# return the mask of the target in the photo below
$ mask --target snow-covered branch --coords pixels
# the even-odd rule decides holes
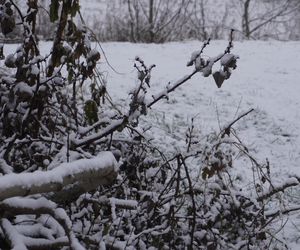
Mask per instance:
[[[300,178],[294,177],[292,177],[288,179],[283,183],[282,184],[271,187],[270,190],[265,192],[257,197],[258,202],[259,201],[262,201],[268,198],[269,198],[275,194],[281,192],[285,192],[283,191],[290,187],[297,186],[300,184]]]
[[[117,120],[113,122],[102,130],[100,132],[92,134],[92,135],[84,137],[83,139],[76,139],[72,140],[72,146],[76,148],[79,147],[86,145],[87,145],[100,139],[108,135],[109,135],[115,131],[124,128],[128,121],[128,117],[125,116],[123,119],[119,120]]]
[[[116,160],[111,152],[101,152],[98,156],[92,159],[83,159],[68,163],[64,163],[52,170],[48,171],[38,171],[31,173],[10,174],[0,177],[0,201],[10,197],[23,196],[42,193],[57,192],[63,190],[63,188],[73,184],[83,192],[87,192],[101,185],[111,184],[116,178],[118,169]]]
[[[112,206],[125,209],[132,210],[136,209],[138,205],[138,202],[135,200],[122,199],[112,198],[108,198],[104,196],[102,196],[97,199],[89,198],[84,198],[84,201],[90,203],[96,204],[100,206]]]
[[[165,91],[161,91],[163,92],[156,94],[158,95],[153,96],[153,100],[149,103],[147,105],[148,108],[152,107],[155,103],[162,99],[162,98],[167,97],[167,95],[171,92],[172,92],[180,86],[192,78],[198,71],[196,70],[195,69],[192,73],[175,82],[173,85],[167,86]]]
[[[275,217],[279,215],[283,215],[291,213],[291,212],[300,211],[300,206],[298,205],[294,206],[293,206],[283,209],[284,210],[278,209],[276,209],[269,211],[265,213],[266,218],[271,218]]]
[[[84,249],[80,244],[74,234],[72,230],[72,223],[70,219],[63,208],[58,208],[56,204],[44,198],[34,199],[29,198],[14,197],[5,200],[0,203],[0,210],[9,215],[28,214],[48,214],[52,216],[64,229],[71,247],[71,249],[75,249],[80,250]],[[11,244],[15,249],[19,249],[18,247],[23,247],[21,249],[27,249],[25,246],[26,237],[20,235],[14,227],[10,223],[7,219],[2,219],[1,226],[3,230],[8,236],[11,242]],[[31,243],[36,240],[28,241],[26,245],[36,245]],[[41,243],[49,245],[50,242],[39,242]],[[61,244],[65,241],[61,241],[59,243]],[[56,244],[59,242],[55,242]]]

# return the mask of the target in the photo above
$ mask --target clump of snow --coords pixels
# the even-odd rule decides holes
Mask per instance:
[[[22,95],[33,96],[33,88],[26,83],[24,82],[19,82],[15,87],[14,92],[16,93],[14,94]]]
[[[226,66],[233,60],[235,60],[235,56],[232,54],[228,54],[228,53],[223,56],[222,57],[220,61],[220,62],[222,66]]]

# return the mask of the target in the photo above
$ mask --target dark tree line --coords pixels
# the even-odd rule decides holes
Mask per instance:
[[[198,0],[178,0],[174,1],[164,0],[128,0],[126,1],[110,1],[106,2],[108,7],[106,17],[101,24],[99,29],[99,20],[95,20],[95,31],[100,39],[107,40],[116,40],[136,42],[159,42],[189,39],[194,39],[205,40],[209,37],[216,39],[225,39],[229,29],[234,28],[239,34],[239,39],[269,39],[267,38],[286,40],[299,38],[300,28],[300,5],[299,1],[293,0],[275,1],[259,0],[232,0],[220,1]]]
[[[209,37],[213,39],[225,39],[230,29],[234,28],[237,32],[236,39],[264,39],[297,40],[300,38],[300,3],[296,0],[227,0],[223,1],[195,0],[128,0],[124,1],[116,0],[94,0],[95,10],[90,6],[91,1],[84,3],[80,13],[87,17],[89,25],[99,40],[104,41],[126,41],[135,42],[162,43],[168,41],[191,39],[207,40]],[[37,4],[39,11],[36,18],[36,33],[40,39],[47,40],[53,39],[55,24],[49,24],[49,13],[48,8],[51,0],[38,0]],[[8,34],[8,38],[12,39],[21,37],[21,30],[18,26],[12,33]],[[20,4],[26,8],[25,3],[21,1]],[[76,17],[77,21],[81,18]]]

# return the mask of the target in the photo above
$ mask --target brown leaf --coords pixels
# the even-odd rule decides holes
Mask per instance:
[[[224,75],[222,74],[218,71],[217,71],[213,73],[213,77],[216,83],[216,84],[218,87],[219,88],[221,87],[225,79]]]

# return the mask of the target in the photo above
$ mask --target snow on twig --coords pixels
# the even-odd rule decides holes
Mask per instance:
[[[127,122],[128,118],[125,116],[123,119],[117,120],[112,123],[105,128],[99,132],[86,137],[82,139],[73,139],[72,142],[75,148],[85,145],[89,144],[106,136],[117,130],[122,128]]]
[[[290,187],[297,186],[300,184],[300,178],[294,177],[290,177],[283,183],[279,185],[273,185],[273,186],[270,190],[263,193],[257,197],[258,202],[259,201],[262,201],[266,199],[271,197],[272,196],[277,193],[282,192],[288,188]]]
[[[27,250],[27,248],[24,243],[22,237],[13,226],[6,218],[2,218],[0,224],[1,222],[1,227],[6,237],[9,241],[13,250]]]

